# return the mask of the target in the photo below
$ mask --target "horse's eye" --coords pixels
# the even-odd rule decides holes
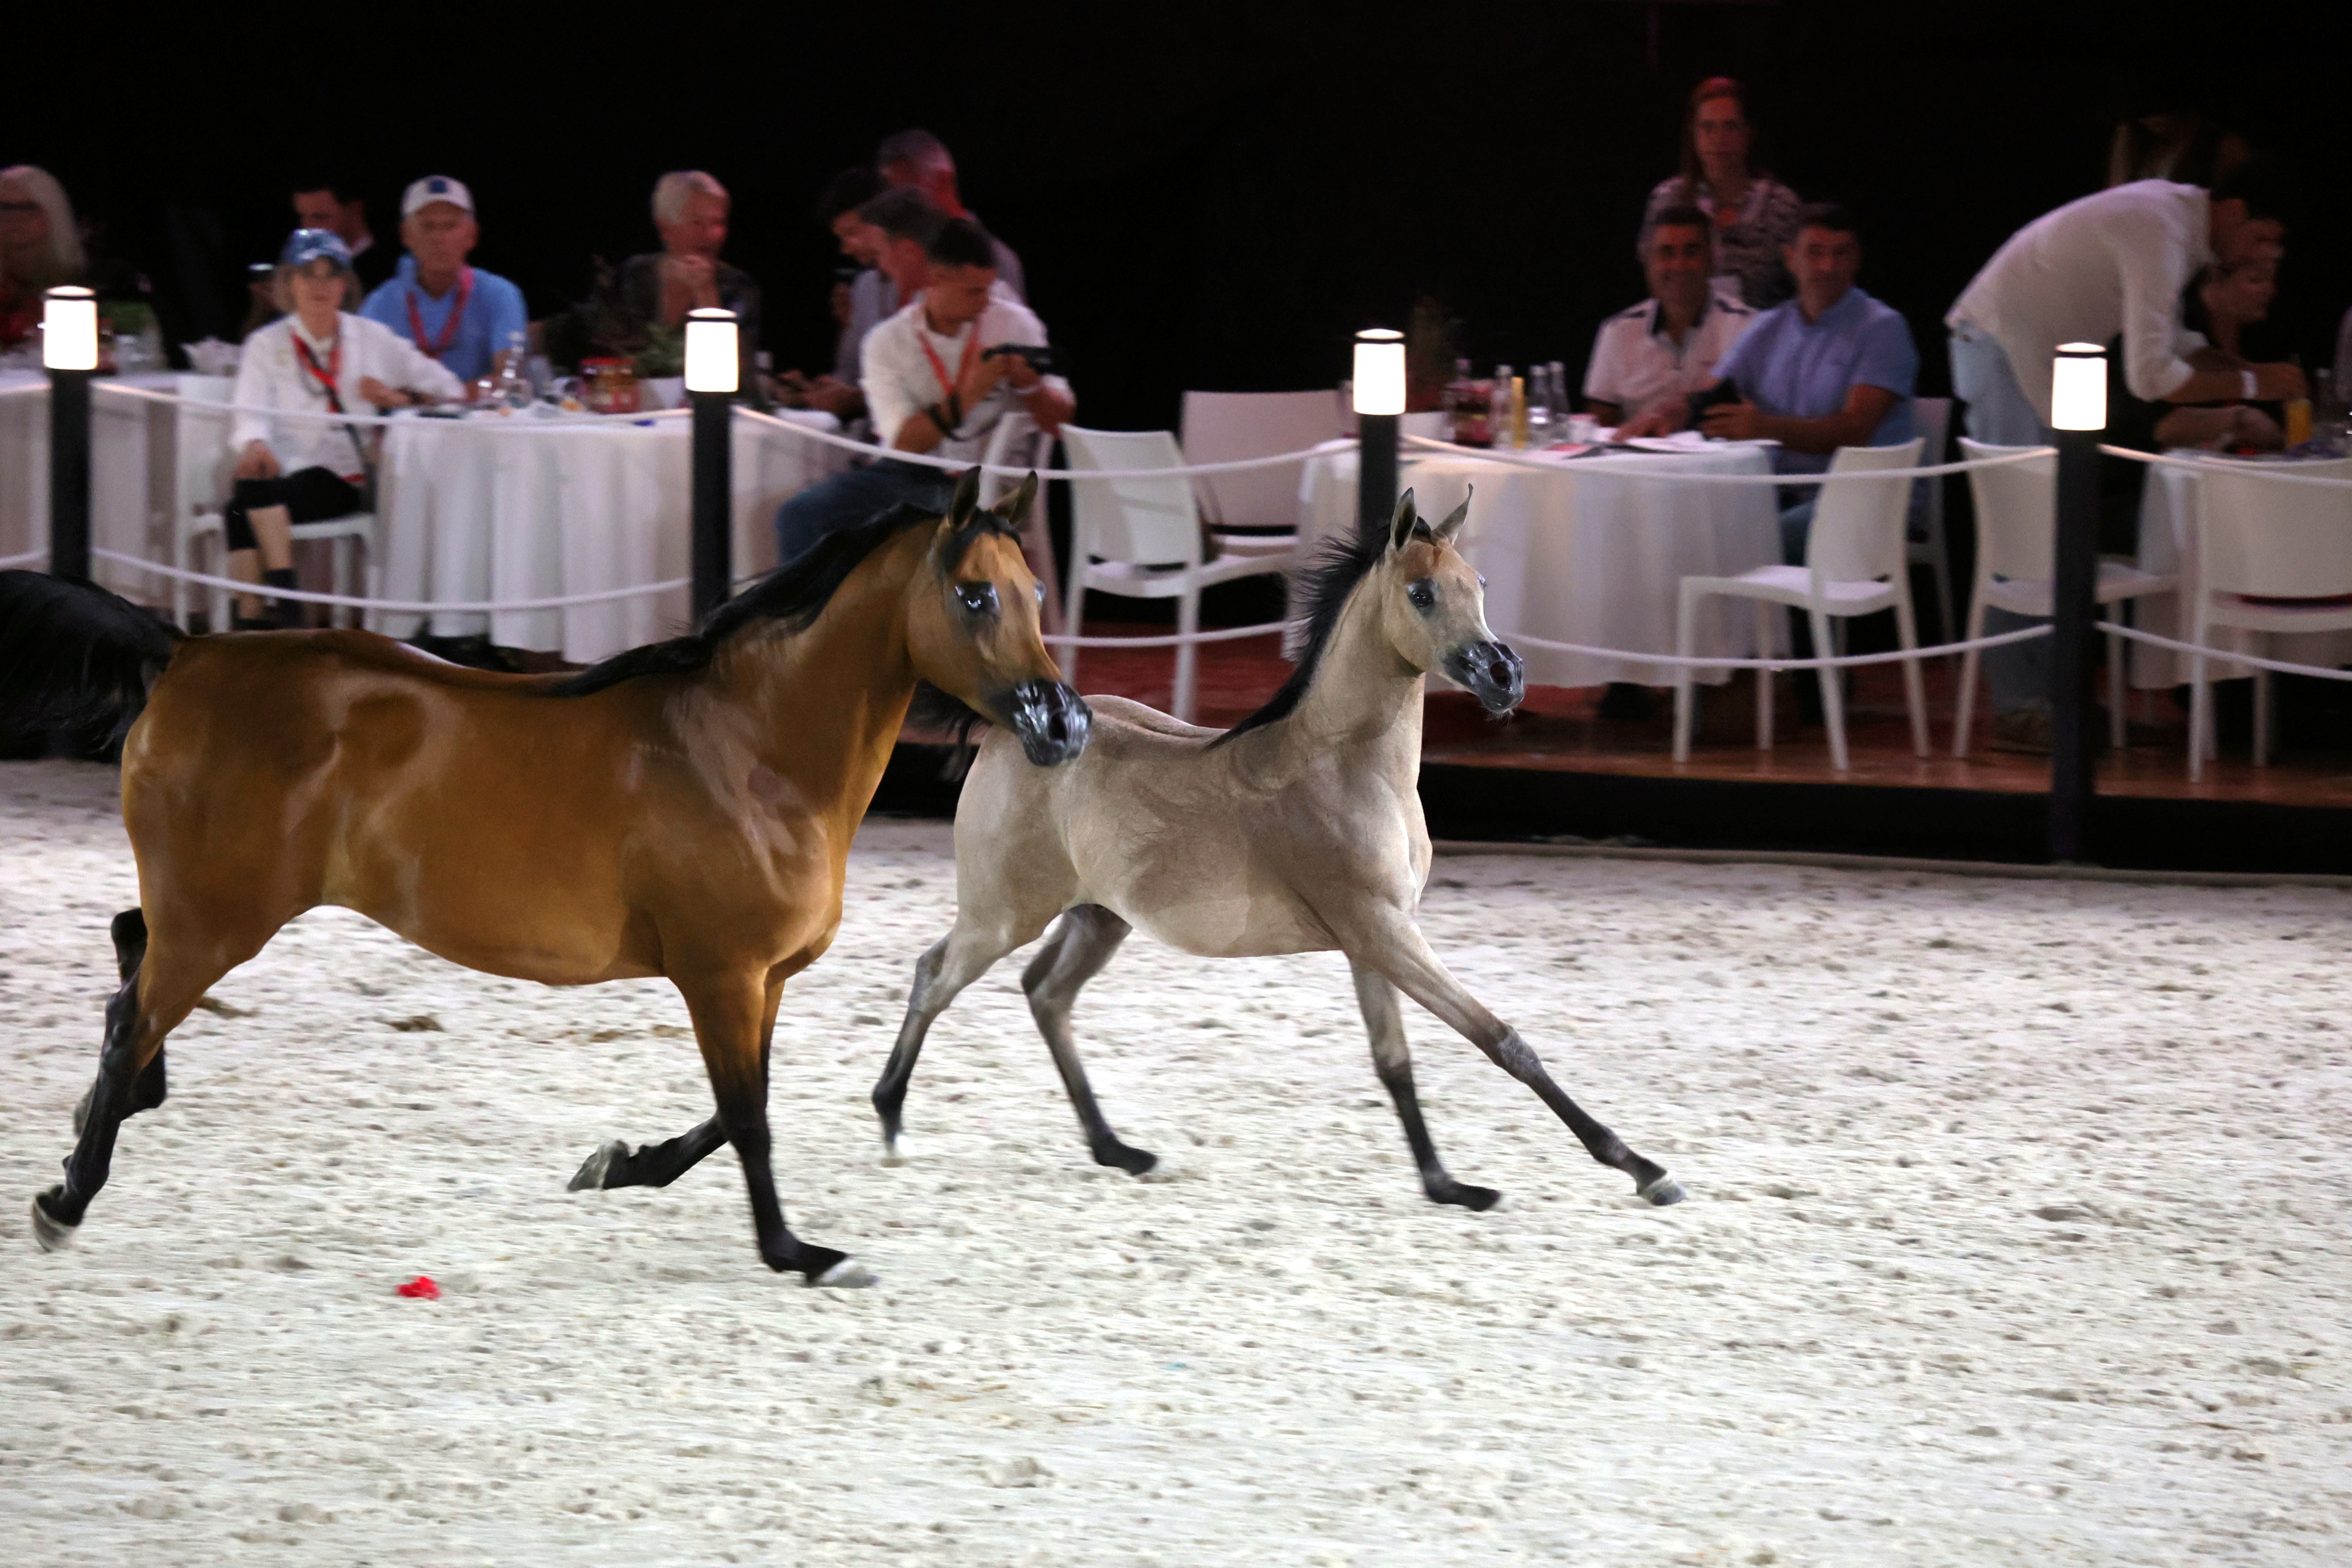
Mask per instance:
[[[1433,584],[1425,579],[1416,581],[1408,585],[1406,592],[1409,601],[1415,608],[1426,612],[1436,605],[1437,595]]]
[[[1484,574],[1476,574],[1476,579],[1479,586],[1483,589],[1487,584],[1487,580]]]
[[[999,609],[999,603],[997,592],[992,583],[958,584],[955,592],[965,609],[974,614],[993,614]]]
[[[1034,584],[1034,595],[1036,605],[1041,608],[1045,605],[1046,599],[1045,585],[1041,582]]]

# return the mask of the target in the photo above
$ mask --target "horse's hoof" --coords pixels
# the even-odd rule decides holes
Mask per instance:
[[[1486,1212],[1500,1204],[1503,1195],[1498,1190],[1473,1184],[1455,1182],[1442,1189],[1430,1192],[1429,1196],[1436,1203],[1464,1207],[1475,1213]]]
[[[606,1185],[606,1179],[615,1163],[625,1159],[629,1151],[622,1141],[614,1140],[604,1143],[590,1155],[567,1184],[567,1191],[601,1190]]]
[[[807,1279],[807,1283],[812,1287],[840,1289],[860,1289],[871,1287],[878,1283],[879,1276],[861,1263],[845,1257]]]
[[[908,1141],[902,1136],[886,1138],[879,1163],[882,1166],[894,1168],[906,1165],[910,1162],[911,1152]]]
[[[96,1088],[94,1083],[84,1093],[78,1101],[74,1110],[72,1121],[73,1130],[78,1141],[85,1131]]]
[[[33,1234],[37,1246],[44,1253],[63,1250],[71,1244],[79,1228],[78,1225],[67,1223],[50,1214],[47,1206],[52,1197],[62,1194],[63,1187],[55,1187],[34,1197],[31,1206]]]
[[[1169,1180],[1173,1174],[1155,1154],[1114,1141],[1091,1149],[1090,1152],[1097,1164],[1118,1169],[1140,1180]]]
[[[1682,1184],[1669,1174],[1663,1173],[1638,1188],[1636,1195],[1655,1206],[1667,1206],[1683,1201],[1687,1194]]]

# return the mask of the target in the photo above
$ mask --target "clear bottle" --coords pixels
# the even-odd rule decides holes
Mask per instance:
[[[499,356],[490,392],[490,400],[493,404],[513,409],[527,408],[535,399],[525,364],[528,353],[526,334],[521,330],[509,333],[508,346]]]
[[[1527,394],[1522,421],[1527,437],[1520,445],[1532,447],[1540,447],[1549,443],[1554,424],[1556,405],[1549,365],[1538,363],[1531,366],[1527,381]]]
[[[1489,408],[1489,426],[1493,445],[1500,447],[1509,444],[1517,415],[1513,392],[1517,379],[1512,366],[1507,363],[1498,363],[1492,380]]]
[[[2352,454],[2347,451],[2347,440],[2352,440],[2352,419],[2347,419],[2347,409],[2341,392],[2335,384],[2334,372],[2329,368],[2315,369],[2312,377],[2312,400],[2315,424],[2314,437],[2329,456],[2341,457]]]

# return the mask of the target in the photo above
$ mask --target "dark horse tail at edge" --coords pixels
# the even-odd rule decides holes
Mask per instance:
[[[26,571],[0,571],[0,735],[68,739],[83,755],[112,755],[147,703],[148,694],[186,635],[141,607],[91,584]]]

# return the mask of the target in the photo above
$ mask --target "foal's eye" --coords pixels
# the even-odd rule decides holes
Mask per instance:
[[[997,592],[992,583],[956,584],[955,593],[966,610],[974,614],[994,614],[1000,606]]]
[[[1427,612],[1436,605],[1437,595],[1433,584],[1425,579],[1416,581],[1409,584],[1406,591],[1409,602],[1417,609]]]

